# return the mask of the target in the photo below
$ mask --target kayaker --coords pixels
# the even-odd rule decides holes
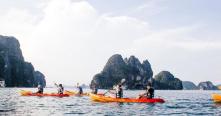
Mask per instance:
[[[35,93],[43,94],[43,86],[39,84],[38,87],[38,91]]]
[[[80,87],[79,83],[77,83],[78,93],[79,94],[83,94],[83,90],[81,86]]]
[[[55,86],[56,85],[58,89],[56,90],[58,90],[58,94],[63,94],[64,88],[62,84],[57,85],[55,82]]]
[[[124,84],[126,80],[124,79],[123,78],[119,84],[118,83],[116,87],[114,84],[113,88],[114,92],[113,92],[110,90],[109,90],[102,95],[105,95],[107,93],[115,94],[115,97],[118,98],[123,98],[123,91],[122,84]]]
[[[147,86],[146,92],[140,95],[139,94],[139,98],[146,97],[146,98],[150,98],[150,99],[154,98],[154,87],[153,89],[152,84],[149,83]]]
[[[93,84],[92,88],[92,92],[90,93],[97,94],[98,93],[98,89],[95,84],[94,86]]]
[[[122,98],[123,96],[123,92],[122,85],[120,84],[118,84],[116,88],[116,98]]]

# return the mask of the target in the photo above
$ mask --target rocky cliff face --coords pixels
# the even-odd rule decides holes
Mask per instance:
[[[155,89],[166,90],[181,90],[183,89],[182,82],[182,81],[177,78],[174,77],[170,72],[166,71],[163,71],[161,72],[154,77],[154,85]]]
[[[34,80],[35,84],[39,84],[43,86],[44,88],[46,86],[46,82],[45,77],[41,72],[37,71],[35,71],[34,74]]]
[[[30,87],[37,86],[38,83],[45,83],[45,80],[43,74],[39,76],[39,72],[35,72],[34,68],[32,64],[28,62],[25,62],[23,57],[22,52],[20,48],[20,45],[17,39],[13,37],[3,36],[0,35],[0,78],[4,80],[5,80],[6,87]],[[35,81],[38,80],[40,81]]]
[[[212,82],[208,81],[204,82],[200,82],[198,86],[199,89],[202,90],[217,90],[219,89],[215,86],[214,86]]]
[[[197,90],[198,88],[193,82],[187,81],[183,81],[182,83],[184,91],[185,90]]]
[[[96,74],[91,82],[91,86],[93,85],[97,85],[98,88],[102,88],[106,89],[111,88],[116,84],[120,82],[122,79],[126,79],[125,83],[124,85],[129,89],[143,89],[146,85],[148,80],[152,78],[153,74],[150,63],[146,60],[142,63],[134,56],[132,56],[128,58],[123,59],[121,55],[117,54],[115,55],[114,55],[110,58],[109,59],[101,73]]]
[[[123,59],[121,55],[117,54],[115,55],[114,55],[110,58],[109,59],[101,73],[96,74],[91,82],[91,86],[95,85],[99,88],[105,89],[112,88],[114,84],[115,85],[119,83],[122,79],[126,79],[126,81],[123,85],[128,89],[144,89],[149,81],[151,81],[156,89],[169,89],[180,90],[183,88],[182,85],[182,81],[181,81],[177,78],[175,78],[172,74],[167,71],[163,71],[157,75],[156,75],[154,79],[152,78],[153,74],[153,72],[150,64],[147,59],[141,63],[135,56],[131,56],[128,58]]]

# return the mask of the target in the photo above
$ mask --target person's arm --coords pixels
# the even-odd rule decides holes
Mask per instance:
[[[138,96],[142,97],[146,94],[144,93],[143,93]]]
[[[58,84],[54,83],[54,84],[58,89],[59,85]]]
[[[116,92],[114,92],[111,90],[107,91],[112,94],[116,94]]]
[[[141,98],[145,96],[146,92],[145,92],[141,94],[139,94],[138,98]]]

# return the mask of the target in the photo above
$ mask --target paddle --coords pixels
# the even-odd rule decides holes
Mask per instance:
[[[121,84],[121,85],[125,83],[126,79],[123,78],[120,83],[117,84]],[[102,95],[104,95],[108,93],[109,92],[110,92],[111,89],[109,89],[109,90]]]
[[[28,92],[33,93],[29,90],[20,90],[20,92]]]
[[[58,84],[54,82],[54,84],[57,88],[58,86]]]

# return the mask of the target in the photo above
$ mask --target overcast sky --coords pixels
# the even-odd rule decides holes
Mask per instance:
[[[93,76],[101,71],[110,56],[117,53],[124,57],[128,57],[133,54],[142,61],[148,59],[152,66],[155,75],[163,70],[169,71],[177,77],[184,81],[190,80],[197,84],[201,81],[209,80],[216,84],[220,84],[221,72],[221,16],[221,1],[219,0],[133,0],[90,0],[86,1],[82,0],[16,0],[0,0],[0,34],[16,37],[20,42],[25,60],[31,62],[34,66],[36,70],[39,70],[45,74],[48,84],[55,82],[62,83],[68,85],[75,85],[77,82],[89,84]]]

